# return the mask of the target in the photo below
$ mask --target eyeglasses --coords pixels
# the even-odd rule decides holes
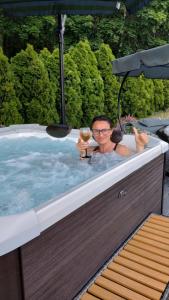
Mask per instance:
[[[94,134],[96,136],[101,134],[102,132],[103,135],[107,135],[112,129],[111,128],[107,129],[92,129],[93,136]]]

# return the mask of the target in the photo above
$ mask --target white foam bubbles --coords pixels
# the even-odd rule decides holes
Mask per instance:
[[[35,137],[20,138],[14,139],[0,139],[0,180],[1,184],[0,195],[0,215],[4,215],[21,212],[37,206],[49,200],[57,197],[61,194],[67,192],[76,186],[96,176],[101,172],[103,172],[124,159],[118,155],[111,153],[103,155],[98,153],[94,155],[88,164],[88,160],[80,160],[78,151],[76,149],[74,141],[69,139],[59,140],[53,140],[49,138],[43,138],[39,139]]]

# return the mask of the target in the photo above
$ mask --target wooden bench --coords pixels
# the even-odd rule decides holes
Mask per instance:
[[[151,299],[156,300],[165,299],[169,299],[169,290],[168,286],[169,278],[169,218],[159,215],[151,214],[146,220],[132,236],[113,257],[109,262],[95,278],[80,297],[78,298],[82,300],[97,300],[101,299],[108,300],[120,300],[124,299],[133,300],[146,300]]]

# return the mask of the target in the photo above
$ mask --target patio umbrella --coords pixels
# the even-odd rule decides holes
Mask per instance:
[[[148,50],[140,51],[130,55],[120,58],[117,59],[112,62],[113,68],[113,73],[116,75],[121,76],[125,76],[128,72],[128,76],[137,77],[143,73],[146,78],[161,79],[168,79],[169,77],[169,44],[153,48]]]
[[[64,36],[65,14],[81,14],[85,15],[89,14],[98,15],[110,15],[114,12],[120,8],[120,4],[124,3],[129,14],[131,13],[135,13],[138,9],[142,8],[152,0],[126,0],[122,1],[112,0],[67,0],[27,0],[23,1],[21,0],[0,0],[0,7],[5,15],[14,17],[37,16],[54,15],[58,15],[59,48],[60,66],[60,76],[61,98],[61,124],[55,125],[51,125],[47,127],[47,132],[53,136],[58,137],[62,137],[66,135],[70,132],[70,128],[67,124],[66,126],[65,115],[64,86],[64,65],[63,61],[64,43]]]
[[[112,64],[113,70],[113,74],[124,77],[119,91],[118,100],[118,114],[119,124],[120,122],[120,98],[124,83],[126,80],[128,76],[135,77],[137,77],[143,73],[146,78],[159,79],[169,79],[169,44],[168,44],[161,46],[157,47],[147,50],[139,51],[133,54],[119,58],[113,61]]]
[[[130,13],[134,13],[138,10],[142,8],[152,0],[125,0],[121,1],[115,0],[60,0],[24,0],[26,1],[20,0],[0,0],[0,8],[4,9],[5,14],[9,16],[30,16],[37,15],[42,16],[46,15],[69,14],[85,14],[85,15],[89,14],[110,15],[117,9],[120,7],[120,3],[124,3],[129,14]]]

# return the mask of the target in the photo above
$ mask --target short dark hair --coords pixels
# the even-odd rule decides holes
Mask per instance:
[[[92,129],[93,124],[97,121],[106,121],[110,126],[110,128],[113,128],[113,124],[112,120],[108,117],[104,115],[98,115],[100,116],[95,116],[92,121],[91,124],[90,128]]]

